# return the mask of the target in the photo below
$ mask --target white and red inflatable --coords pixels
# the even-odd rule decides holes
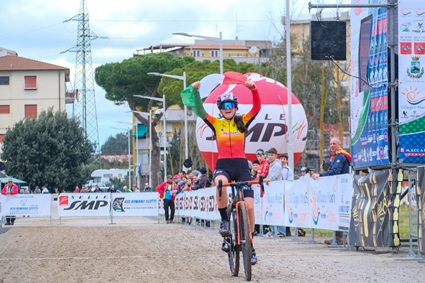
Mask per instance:
[[[246,135],[245,149],[246,157],[252,161],[256,159],[256,150],[261,148],[266,151],[273,147],[277,149],[278,153],[288,153],[288,133],[287,120],[288,106],[287,87],[276,81],[256,73],[250,73],[243,75],[245,79],[255,81],[257,87],[261,98],[262,108],[254,120],[249,126]],[[219,116],[219,111],[216,105],[216,101],[219,95],[225,92],[231,91],[238,97],[238,113],[243,114],[249,111],[252,106],[252,95],[250,90],[242,84],[227,84],[225,82],[217,87],[209,94],[204,102],[204,108],[211,116]],[[292,132],[294,156],[294,165],[300,159],[306,143],[308,126],[305,112],[303,107],[293,93],[292,95]],[[197,143],[202,155],[210,169],[214,172],[217,156],[217,147],[213,133],[209,127],[198,117],[196,128]],[[205,93],[201,90],[201,97],[206,97]],[[201,79],[201,89],[203,82]]]

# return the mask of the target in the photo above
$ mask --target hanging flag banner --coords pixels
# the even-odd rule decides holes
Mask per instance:
[[[389,138],[388,123],[389,119],[388,110],[389,101],[388,92],[388,84],[389,70],[387,37],[388,37],[387,8],[357,8],[351,10],[350,18],[351,30],[351,74],[352,72],[350,93],[351,113],[351,133],[353,164],[356,169],[389,164],[389,158],[388,144]],[[383,1],[371,0],[368,4],[378,4]],[[352,3],[360,4],[357,0]]]
[[[399,157],[403,163],[425,163],[425,65],[425,10],[423,2],[414,0],[400,0],[398,3],[398,47],[399,51],[398,58],[398,73],[399,83],[398,87],[399,107]]]

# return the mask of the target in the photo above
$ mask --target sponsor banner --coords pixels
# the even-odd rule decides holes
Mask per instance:
[[[317,181],[307,177],[291,182],[285,182],[285,226],[289,226],[318,229],[348,231],[350,224],[350,210],[352,199],[352,176],[349,174],[340,175],[325,177],[321,177]]]
[[[297,227],[323,229],[347,231],[350,226],[351,210],[350,212],[352,192],[352,176],[348,174],[334,176],[322,177],[317,180],[301,179],[293,181],[275,181],[265,186],[265,195],[260,199],[260,189],[258,185],[254,185],[254,194],[255,218],[256,224],[265,225],[281,225]],[[176,198],[176,216],[194,217],[209,220],[220,220],[220,216],[215,201],[215,196],[216,188],[212,187],[194,191],[181,193]],[[163,207],[160,207],[159,214],[164,215]],[[229,188],[227,193],[231,195],[231,189]]]
[[[60,217],[67,216],[110,216],[111,212],[110,213],[111,193],[71,193],[69,194],[60,194],[58,197],[58,211]]]
[[[255,206],[255,211],[259,210],[261,216],[261,220],[256,217],[256,221],[260,220],[259,223],[270,225],[283,225],[284,221],[284,192],[284,188],[291,182],[281,181],[276,181],[274,182],[270,182],[269,185],[265,185],[265,193],[262,199],[260,197],[261,203],[260,208],[257,203]],[[257,186],[255,195],[259,196],[260,188]]]
[[[158,193],[154,192],[148,193],[112,193],[112,216],[158,216],[158,205],[159,201],[158,197]]]
[[[207,220],[219,220],[220,216],[218,210],[215,199],[216,197],[216,188],[214,187],[207,188],[178,194],[176,198],[176,215],[179,216],[195,217]],[[160,209],[160,214],[164,214],[164,210]],[[225,191],[223,189],[223,194]]]
[[[0,195],[1,209],[1,216],[10,215],[20,216],[43,217],[50,217],[51,213],[51,208],[50,204],[51,200],[51,194],[18,194],[16,195]]]
[[[398,42],[399,40],[398,71],[399,84],[398,88],[399,110],[399,146],[400,144],[399,156],[403,163],[425,163],[425,95],[424,91],[425,85],[425,11],[421,2],[414,0],[400,0],[398,4]]]
[[[350,101],[351,107],[351,133],[353,164],[355,168],[363,168],[371,166],[380,166],[389,164],[388,144],[388,120],[389,115],[388,110],[388,103],[389,99],[388,94],[389,67],[387,41],[388,31],[387,8],[356,8],[351,10],[350,18],[351,32],[351,75]],[[369,4],[377,4],[382,1],[376,0],[370,0]]]
[[[387,247],[391,246],[396,247],[400,245],[399,230],[399,211],[401,188],[403,177],[402,170],[387,170],[374,171],[365,177],[359,176],[354,176],[354,189],[352,207],[352,214],[349,240],[351,246],[374,247]]]

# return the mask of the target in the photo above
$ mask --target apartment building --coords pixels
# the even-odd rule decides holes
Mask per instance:
[[[66,82],[69,81],[70,70],[67,68],[35,60],[17,56],[16,52],[0,48],[0,146],[3,141],[7,129],[13,127],[14,124],[24,118],[35,118],[42,111],[52,107],[55,111],[65,111]]]

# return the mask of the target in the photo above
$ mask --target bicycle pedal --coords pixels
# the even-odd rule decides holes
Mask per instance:
[[[223,251],[227,253],[230,251],[229,246],[224,243],[223,242],[221,249]]]

